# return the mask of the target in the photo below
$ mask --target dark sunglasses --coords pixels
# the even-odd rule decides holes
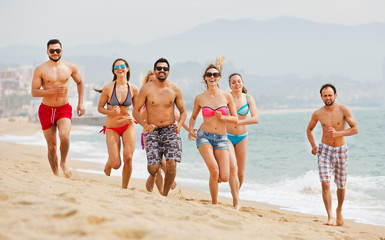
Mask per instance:
[[[209,77],[213,76],[215,78],[219,77],[220,75],[221,77],[220,73],[216,72],[214,73],[208,72],[205,74],[205,77],[211,78]]]
[[[119,67],[119,65],[115,65],[114,68],[114,70],[118,70],[120,66],[123,70],[124,68],[125,70],[126,66],[125,64],[121,64]]]
[[[157,72],[158,71],[161,71],[163,69],[165,71],[169,71],[169,67],[158,67],[160,66],[156,67]]]
[[[55,52],[59,54],[61,53],[61,49],[49,49],[49,53],[52,54]]]

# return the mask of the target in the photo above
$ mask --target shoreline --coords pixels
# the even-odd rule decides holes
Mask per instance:
[[[385,227],[359,223],[346,219],[344,227],[332,227],[323,225],[327,216],[318,216],[281,209],[277,206],[253,201],[241,200],[241,211],[235,211],[232,207],[232,198],[220,197],[218,206],[211,205],[210,194],[198,190],[177,186],[176,190],[171,191],[167,198],[160,196],[155,187],[152,193],[145,191],[145,179],[132,178],[127,189],[121,189],[121,177],[81,172],[73,170],[73,176],[69,179],[64,178],[61,169],[58,177],[52,174],[46,155],[46,147],[0,142],[0,212],[0,239],[42,239],[55,237],[62,239],[80,239],[123,238],[144,239],[155,238],[175,239],[175,237],[187,239],[212,239],[224,235],[233,239],[292,239],[297,238],[310,239],[385,239]],[[39,124],[16,122],[1,123],[0,135],[31,135],[41,130]],[[100,170],[100,164],[69,159],[69,168],[76,169],[80,168]],[[157,227],[151,227],[155,222]],[[158,229],[165,229],[164,233]]]

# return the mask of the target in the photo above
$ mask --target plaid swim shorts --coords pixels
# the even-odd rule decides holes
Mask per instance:
[[[158,127],[154,129],[151,133],[146,133],[145,139],[146,141],[146,150],[148,166],[156,164],[160,164],[162,167],[162,157],[164,154],[166,161],[173,160],[179,163],[181,161],[182,153],[182,143],[180,135],[175,133],[173,124],[165,127]]]
[[[332,147],[327,145],[323,143],[320,143],[318,149],[317,155],[318,159],[318,164],[320,181],[330,182],[332,174],[334,172],[334,181],[339,189],[344,189],[346,185],[347,176],[348,158],[348,149],[346,144],[342,146],[336,147]]]

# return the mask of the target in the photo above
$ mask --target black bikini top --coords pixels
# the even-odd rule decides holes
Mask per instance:
[[[129,84],[127,82],[128,87],[128,91],[127,96],[124,102],[121,105],[119,102],[116,95],[116,82],[115,82],[112,94],[110,101],[111,102],[107,102],[108,105],[115,106],[130,106],[132,103],[132,99],[131,95],[130,88]]]

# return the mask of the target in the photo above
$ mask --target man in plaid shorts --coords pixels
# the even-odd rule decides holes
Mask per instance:
[[[328,218],[326,225],[334,225],[334,221],[332,213],[332,198],[330,190],[330,181],[333,174],[334,180],[337,186],[337,191],[338,205],[336,209],[336,225],[341,227],[344,223],[342,212],[342,207],[345,196],[345,191],[347,174],[348,158],[347,145],[346,147],[345,136],[350,136],[358,133],[358,129],[357,124],[348,107],[334,102],[337,97],[336,88],[331,84],[324,84],[320,90],[321,98],[325,105],[313,113],[307,129],[307,136],[312,148],[311,153],[318,156],[318,164],[320,180],[322,184],[322,195]],[[323,132],[321,142],[318,147],[315,143],[313,131],[318,121],[321,123]],[[346,129],[347,123],[351,128]]]

